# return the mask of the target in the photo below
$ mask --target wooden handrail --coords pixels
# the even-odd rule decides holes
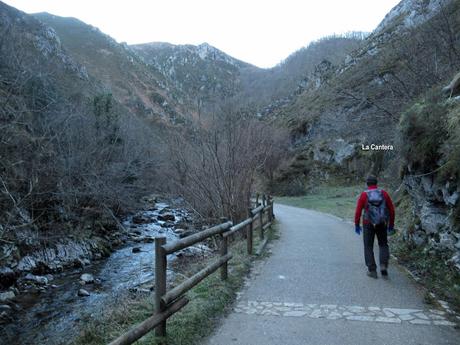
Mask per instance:
[[[221,234],[229,229],[233,224],[233,223],[229,221],[218,225],[195,234],[186,237],[180,240],[175,241],[164,245],[163,248],[166,254],[170,254],[182,249],[190,246],[207,238],[217,234]]]
[[[228,232],[226,232],[222,235],[225,237],[231,236],[232,235],[242,229],[254,220],[252,218],[248,218],[240,223],[231,227]]]
[[[254,215],[256,215],[264,209],[264,205],[261,205],[257,207],[250,212]]]
[[[173,301],[180,296],[192,288],[200,282],[205,278],[214,272],[221,266],[232,258],[232,254],[227,254],[226,256],[222,257],[212,264],[203,269],[182,283],[166,293],[161,300],[164,305],[166,305]]]
[[[133,343],[154,328],[157,336],[166,337],[166,320],[189,302],[183,295],[212,273],[221,267],[221,280],[227,279],[228,271],[228,261],[232,258],[232,254],[228,252],[228,237],[245,228],[247,229],[247,252],[251,256],[253,248],[253,238],[254,222],[257,221],[262,242],[257,251],[258,256],[268,242],[263,232],[273,224],[273,202],[271,198],[264,195],[262,204],[253,209],[248,208],[248,218],[235,225],[229,221],[176,241],[166,244],[166,238],[162,236],[155,238],[155,314],[144,321],[109,344],[110,345],[127,345]],[[169,291],[166,290],[167,255],[195,244],[215,235],[221,235],[220,258]],[[264,213],[269,217],[264,225]]]
[[[125,333],[110,343],[108,345],[128,345],[133,343],[139,339],[168,318],[175,313],[185,306],[189,301],[186,297],[182,297],[173,303],[164,311],[158,314],[153,315],[142,322],[129,331]]]

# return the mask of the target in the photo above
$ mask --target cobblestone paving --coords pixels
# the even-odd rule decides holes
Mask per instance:
[[[432,309],[427,310],[413,309],[390,308],[354,306],[347,306],[319,304],[286,303],[276,302],[269,302],[250,301],[246,302],[240,302],[233,310],[237,313],[290,317],[297,317],[320,318],[331,320],[343,319],[355,321],[393,323],[397,324],[406,323],[417,325],[455,326],[456,324],[448,320],[444,311]]]

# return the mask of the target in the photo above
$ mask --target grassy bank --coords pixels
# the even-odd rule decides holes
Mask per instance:
[[[253,261],[261,258],[249,257],[246,253],[246,241],[240,240],[231,244],[229,249],[233,255],[233,259],[229,263],[229,273],[228,280],[224,282],[220,280],[220,276],[218,271],[207,278],[186,294],[191,301],[179,312],[175,314],[168,320],[167,327],[168,337],[167,342],[171,345],[186,345],[201,344],[203,338],[212,333],[219,321],[221,316],[230,311],[232,304],[236,297],[236,292],[241,288]],[[75,343],[77,345],[98,345],[106,344],[138,323],[151,316],[153,309],[153,293],[145,295],[134,294],[122,296],[111,305],[106,307],[98,316],[88,318],[82,331]],[[209,263],[215,260],[215,257],[197,260],[192,263],[182,264],[179,268],[181,273],[177,275],[176,285]],[[159,344],[152,332],[140,339],[136,344]],[[277,238],[277,229],[276,224],[267,234],[271,240]],[[258,236],[254,236],[254,249],[259,244]]]
[[[307,195],[295,197],[276,197],[274,201],[282,204],[315,210],[326,213],[332,214],[347,220],[352,220],[354,215],[354,210],[359,193],[363,190],[364,186],[333,186],[321,185],[310,189]]]
[[[430,291],[435,293],[437,297],[450,303],[454,310],[460,313],[460,275],[456,269],[446,264],[451,255],[433,251],[428,251],[424,248],[416,248],[403,241],[399,236],[392,240],[392,249],[399,262],[409,269],[413,274],[419,278],[421,283]],[[430,298],[427,294],[426,302],[430,302]]]

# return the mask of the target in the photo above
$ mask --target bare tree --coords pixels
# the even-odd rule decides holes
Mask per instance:
[[[174,188],[190,202],[195,210],[205,219],[216,219],[222,216],[228,217],[235,221],[239,221],[246,216],[255,182],[268,166],[273,170],[279,159],[269,164],[268,160],[273,157],[280,140],[276,130],[266,123],[256,120],[244,113],[233,110],[227,106],[220,112],[220,116],[210,123],[207,128],[196,128],[186,136],[182,135],[177,135],[168,139],[168,155],[169,161],[168,168],[172,173]]]

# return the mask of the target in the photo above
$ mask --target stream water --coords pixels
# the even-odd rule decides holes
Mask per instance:
[[[149,280],[153,286],[154,270],[154,248],[153,237],[160,235],[165,236],[168,242],[179,238],[175,231],[175,226],[188,216],[184,209],[169,209],[168,204],[158,203],[154,210],[141,212],[140,216],[152,221],[134,225],[132,216],[125,220],[124,225],[128,228],[134,228],[135,235],[122,247],[114,251],[108,258],[97,261],[81,269],[77,269],[54,275],[53,279],[48,287],[42,291],[37,289],[20,294],[15,301],[19,307],[14,321],[3,326],[0,333],[0,344],[11,345],[46,344],[71,344],[70,340],[78,330],[78,326],[82,319],[89,317],[101,309],[103,305],[121,293],[134,288]],[[91,273],[97,282],[82,286],[79,281],[82,273]],[[174,214],[174,221],[162,222],[157,219],[166,209],[169,214]],[[91,294],[86,297],[78,297],[78,292],[82,287]],[[206,248],[187,248],[191,252],[195,251],[206,250]],[[169,279],[173,276],[174,272],[168,271]],[[175,259],[168,256],[168,260]]]

